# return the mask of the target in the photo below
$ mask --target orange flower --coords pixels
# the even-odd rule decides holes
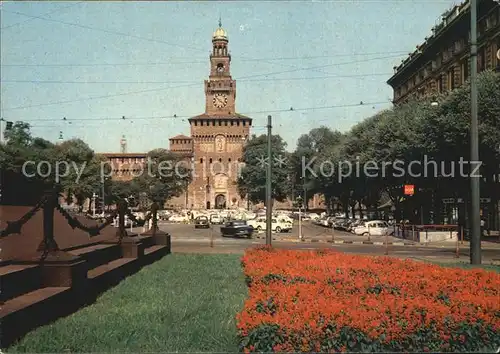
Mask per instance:
[[[274,346],[275,350],[292,351],[304,347],[308,351],[318,348],[320,338],[324,338],[326,326],[334,324],[332,335],[344,327],[356,329],[375,339],[384,334],[386,343],[406,338],[419,329],[436,325],[439,329],[439,337],[446,342],[463,322],[480,322],[500,330],[500,319],[496,314],[500,312],[500,275],[482,270],[469,271],[385,257],[366,257],[325,250],[319,254],[315,251],[272,250],[268,248],[248,250],[242,258],[245,273],[251,280],[249,295],[243,310],[237,317],[238,329],[243,336],[263,324],[274,324],[291,335],[305,338],[295,346],[287,342],[279,346]]]

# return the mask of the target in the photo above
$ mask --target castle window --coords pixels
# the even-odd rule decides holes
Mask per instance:
[[[222,158],[219,158],[218,161],[221,162],[222,162]]]
[[[222,125],[222,121],[218,120],[220,121],[218,122],[220,127]]]
[[[212,158],[210,158],[209,161],[210,165],[212,162]]]
[[[240,125],[240,121],[239,120],[236,122],[238,127]]]
[[[203,158],[200,158],[200,162],[202,165],[203,161]]]
[[[228,162],[231,162],[231,158],[228,158]]]

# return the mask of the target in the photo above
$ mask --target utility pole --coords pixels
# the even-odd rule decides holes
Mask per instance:
[[[268,115],[267,134],[267,163],[266,186],[266,245],[272,245],[272,151],[271,147],[272,139],[272,119],[271,115]]]
[[[302,212],[303,200],[301,196],[298,196],[296,200],[296,203],[298,207],[298,213],[299,211],[298,220],[298,237],[301,242],[303,238],[302,231]]]
[[[477,74],[477,0],[470,0],[471,16],[470,30],[471,34],[470,51],[470,80],[471,122],[470,134],[471,152],[471,160],[470,158],[471,173],[470,177],[471,181],[471,231],[470,254],[470,260],[471,264],[481,264],[481,248],[480,205],[480,178],[477,174],[473,176],[472,173],[479,162],[478,110]]]
[[[6,121],[2,118],[0,118],[0,143],[1,145],[4,141],[4,137],[3,122]]]
[[[93,193],[92,198],[92,202],[93,208],[92,206],[93,214],[93,218],[95,218],[96,214],[96,200],[97,196],[96,193]]]

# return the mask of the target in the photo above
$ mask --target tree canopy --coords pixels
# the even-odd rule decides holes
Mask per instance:
[[[296,150],[292,155],[294,182],[301,183],[296,176],[305,174],[309,190],[325,195],[328,205],[338,201],[347,210],[355,205],[376,208],[383,202],[390,199],[395,207],[414,209],[417,204],[426,206],[426,210],[439,209],[441,199],[451,197],[467,197],[469,179],[459,173],[458,166],[460,159],[470,161],[470,86],[467,82],[461,87],[437,98],[438,105],[431,105],[431,97],[412,101],[375,114],[354,126],[351,130],[344,134],[323,127],[314,129],[299,138]],[[499,191],[494,190],[494,176],[499,173],[500,157],[500,75],[492,72],[482,72],[478,78],[478,100],[481,170],[484,178],[481,187],[484,194],[498,198]],[[403,196],[403,184],[415,184],[416,192],[413,197]],[[300,157],[315,161],[305,172]],[[326,165],[335,167],[333,173],[325,173]],[[451,177],[452,168],[455,163],[455,171]],[[361,167],[356,172],[356,164]]]
[[[243,162],[245,164],[237,181],[239,193],[242,197],[247,197],[252,203],[259,203],[266,200],[266,173],[268,160],[267,159],[267,135],[253,135],[244,148],[243,153]],[[272,198],[279,201],[284,201],[287,197],[289,193],[291,185],[289,165],[290,156],[286,151],[286,144],[279,135],[272,135],[271,139],[272,157]]]

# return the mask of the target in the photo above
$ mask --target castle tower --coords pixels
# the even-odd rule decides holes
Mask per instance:
[[[212,51],[209,58],[210,62],[210,70],[208,79],[204,82],[205,96],[205,113],[189,118],[193,150],[193,159],[196,173],[188,192],[191,203],[195,208],[231,208],[244,205],[245,201],[238,195],[236,182],[241,163],[242,154],[244,145],[250,133],[252,119],[243,115],[236,113],[236,81],[232,79],[230,69],[231,57],[228,46],[229,42],[227,33],[219,20],[219,26],[212,35]]]

